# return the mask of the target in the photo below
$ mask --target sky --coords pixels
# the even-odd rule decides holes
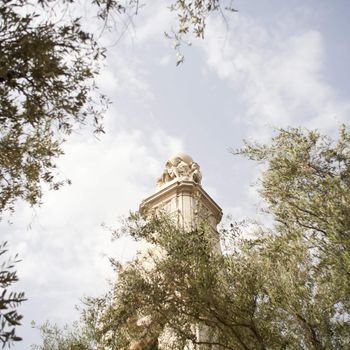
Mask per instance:
[[[274,0],[237,0],[232,4],[240,12],[209,18],[204,40],[191,40],[192,45],[184,48],[185,62],[177,67],[173,43],[163,37],[173,18],[164,0],[152,0],[141,8],[133,24],[117,43],[115,32],[103,39],[108,47],[108,57],[98,81],[101,90],[109,96],[113,103],[106,114],[104,123],[106,134],[97,139],[90,133],[82,129],[75,132],[64,147],[65,155],[58,160],[58,167],[62,176],[72,179],[72,184],[57,191],[45,193],[41,207],[31,208],[20,202],[14,215],[0,223],[1,240],[7,240],[11,252],[18,252],[22,260],[17,267],[20,280],[13,289],[24,292],[28,299],[18,310],[24,315],[23,324],[17,333],[25,339],[13,349],[29,349],[30,345],[40,341],[38,330],[31,326],[31,320],[39,325],[47,320],[60,324],[69,323],[78,317],[75,306],[83,296],[97,296],[106,290],[108,279],[113,280],[115,276],[107,258],[111,256],[126,260],[133,256],[136,248],[128,239],[111,242],[111,234],[102,224],[115,227],[130,210],[137,210],[141,201],[156,191],[155,180],[162,172],[166,160],[174,153],[187,152],[201,166],[203,187],[222,208],[225,215],[231,214],[234,220],[260,217],[259,210],[263,204],[257,195],[256,186],[260,167],[245,159],[233,155],[227,150],[242,147],[244,139],[268,142],[277,127],[300,126],[336,137],[339,124],[350,122],[350,43],[348,39],[350,2],[346,0],[323,1],[309,0],[278,1]]]

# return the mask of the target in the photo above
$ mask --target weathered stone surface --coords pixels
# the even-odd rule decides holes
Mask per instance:
[[[174,218],[176,223],[189,231],[193,230],[196,226],[204,221],[211,225],[213,237],[213,251],[221,255],[221,251],[217,226],[222,217],[222,210],[201,186],[201,181],[202,177],[199,165],[193,161],[192,157],[183,153],[179,153],[169,158],[165,165],[165,168],[162,174],[157,180],[157,190],[154,194],[143,200],[140,206],[140,212],[145,216],[158,210],[164,211]],[[163,253],[160,248],[151,244],[147,244],[141,254],[144,259],[145,272],[154,268],[154,263],[147,258],[150,256],[156,256],[161,257]],[[215,338],[215,334],[212,334],[206,326],[202,325],[193,325],[196,335],[198,341],[209,342]],[[171,331],[165,330],[160,336],[158,340],[159,349],[166,350],[171,342],[175,341]],[[203,345],[195,347],[199,350],[216,349],[213,347]],[[190,350],[194,348],[189,347]]]
[[[162,174],[157,180],[157,187],[159,188],[174,180],[185,180],[192,181],[200,185],[202,177],[199,165],[195,162],[194,162],[190,156],[184,153],[179,153],[169,158],[169,159],[166,163]]]

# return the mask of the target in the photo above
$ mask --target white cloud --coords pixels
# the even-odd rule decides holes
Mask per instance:
[[[169,31],[172,21],[173,23],[174,14],[170,12],[168,6],[164,1],[160,0],[153,0],[140,9],[139,14],[141,15],[137,19],[136,27],[135,32],[135,36],[136,42],[140,43],[148,42],[155,39],[158,40],[164,37],[164,31]]]
[[[205,43],[202,46],[206,54],[208,67],[214,70],[221,79],[229,81],[234,92],[244,102],[245,110],[239,121],[250,127],[248,134],[256,139],[265,139],[271,135],[271,126],[296,125],[304,125],[312,128],[316,127],[328,131],[346,118],[350,110],[350,104],[339,99],[336,93],[326,82],[323,76],[324,64],[324,44],[322,36],[318,31],[310,29],[301,30],[296,34],[292,31],[275,31],[266,29],[250,18],[238,15],[228,30],[219,19],[210,22]]]
[[[118,93],[118,97],[122,93],[132,95],[130,96],[137,97],[144,102],[151,102],[154,98],[151,89],[147,81],[147,71],[143,68],[138,59],[135,58],[132,54],[127,52],[121,54],[119,49],[109,53],[108,60],[109,66],[113,68],[106,68],[102,70],[102,74],[97,77],[97,82],[108,94],[108,95],[113,97]]]
[[[167,66],[170,63],[171,57],[170,55],[164,55],[164,56],[160,58],[159,63],[159,65],[163,66]]]
[[[171,137],[162,130],[157,130],[152,134],[150,140],[151,138],[152,143],[159,154],[159,159],[163,159],[165,164],[165,160],[166,160],[172,155],[176,153],[183,152],[184,150],[183,142],[179,139],[174,137]]]
[[[114,273],[110,267],[107,257],[112,256],[126,260],[134,254],[136,247],[130,240],[123,239],[112,243],[110,233],[100,224],[114,225],[118,223],[118,218],[130,210],[137,210],[142,199],[154,191],[153,183],[163,165],[163,159],[156,154],[175,150],[182,147],[181,141],[157,129],[151,135],[138,130],[128,132],[122,131],[114,135],[108,134],[100,142],[77,135],[65,146],[66,155],[59,160],[59,167],[61,174],[71,177],[73,184],[55,192],[45,193],[43,206],[35,211],[21,204],[12,220],[16,223],[9,227],[3,221],[1,229],[9,242],[11,252],[18,252],[23,262],[18,265],[20,283],[16,289],[24,289],[29,300],[25,304],[25,325],[34,319],[39,323],[47,319],[61,323],[68,322],[75,317],[74,306],[83,295],[95,295],[100,293],[106,288],[106,278],[114,278]],[[35,331],[26,326],[21,331],[26,331],[25,337],[28,342],[33,340]]]

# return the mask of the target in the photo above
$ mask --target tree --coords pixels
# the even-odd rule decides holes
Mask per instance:
[[[60,179],[55,163],[57,158],[63,154],[62,144],[75,128],[91,126],[95,133],[103,133],[102,118],[108,103],[107,97],[100,93],[95,83],[105,52],[93,34],[83,28],[83,21],[74,0],[2,0],[0,8],[0,192],[0,220],[6,211],[14,212],[16,200],[21,199],[32,205],[40,204],[44,187],[56,190],[69,181]],[[192,30],[198,38],[203,36],[206,18],[210,13],[220,9],[219,0],[182,1],[178,0],[171,3],[170,9],[178,14],[179,28],[174,31],[174,37],[179,44],[184,36]],[[139,10],[139,0],[91,0],[90,4],[105,28],[109,28],[110,20],[114,22],[115,16],[125,16],[130,23]],[[13,329],[12,333],[4,333],[4,339],[18,340]],[[12,326],[16,325],[18,315],[10,313],[7,317],[14,316]],[[2,306],[7,302],[4,293],[0,300]],[[2,267],[0,274],[7,276],[7,270]]]
[[[18,313],[16,309],[22,302],[26,300],[23,292],[18,293],[10,291],[8,291],[8,287],[19,280],[16,272],[14,269],[14,265],[19,262],[17,254],[14,258],[10,258],[1,263],[0,280],[1,295],[0,296],[0,340],[2,347],[13,342],[21,340],[21,338],[15,334],[15,326],[19,325],[22,318]],[[7,251],[6,242],[0,245],[0,256],[3,256]]]
[[[191,233],[174,224],[171,218],[158,214],[145,221],[137,214],[130,215],[121,232],[146,241],[157,247],[147,258],[149,263],[145,266],[142,255],[125,267],[114,264],[119,269],[118,280],[100,309],[94,329],[97,348],[124,349],[182,349],[190,343],[200,345],[217,345],[224,349],[347,349],[350,343],[349,306],[349,229],[350,133],[342,126],[337,143],[314,131],[291,128],[281,129],[268,145],[248,144],[236,152],[266,165],[261,177],[260,193],[267,203],[265,212],[275,217],[275,225],[270,229],[261,226],[255,229],[253,238],[245,238],[243,224],[232,224],[220,233],[226,246],[224,256],[212,252],[212,230],[204,222]],[[198,341],[194,326],[205,327],[213,337]]]
[[[100,46],[94,35],[83,28],[83,19],[79,17],[79,12],[74,0],[67,1],[39,0],[33,2],[26,0],[3,0],[0,10],[0,198],[0,215],[6,210],[13,211],[16,199],[23,199],[31,205],[40,203],[44,184],[53,189],[59,189],[67,180],[58,179],[55,161],[63,152],[61,146],[67,136],[77,127],[91,125],[96,133],[103,132],[102,121],[103,113],[108,103],[107,97],[99,93],[95,81],[102,61],[105,55],[105,49]],[[170,9],[178,15],[179,27],[173,30],[174,39],[180,43],[184,35],[193,32],[198,38],[204,36],[206,18],[211,13],[220,9],[219,0],[205,0],[191,1],[177,0],[170,3]],[[139,0],[116,1],[112,0],[91,0],[90,4],[105,28],[113,29],[110,24],[115,22],[115,16],[125,16],[130,23],[139,10]]]
[[[277,222],[276,229],[287,237],[301,236],[307,240],[322,264],[331,266],[348,278],[349,274],[350,224],[350,160],[350,135],[344,124],[340,129],[339,138],[336,143],[329,138],[316,131],[307,132],[297,128],[281,129],[270,145],[246,144],[246,146],[237,153],[247,156],[253,160],[267,164],[268,168],[262,173],[260,188],[260,194],[267,204],[266,212],[272,215]]]
[[[42,195],[42,185],[46,184],[53,189],[58,189],[64,182],[57,179],[55,172],[55,159],[63,153],[61,145],[65,137],[70,134],[74,127],[92,122],[96,132],[102,132],[101,120],[107,99],[102,95],[98,95],[93,80],[98,72],[99,62],[105,51],[99,47],[92,34],[82,30],[80,21],[77,17],[70,22],[55,19],[52,11],[57,4],[51,1],[39,0],[36,7],[28,0],[2,0],[0,10],[0,191],[0,219],[6,211],[14,212],[14,205],[17,199],[23,199],[32,205],[40,203]],[[19,325],[20,315],[14,310],[1,315],[1,339],[3,343],[22,339],[15,335],[15,326]],[[24,300],[23,294],[11,294],[8,298],[4,291],[0,298],[1,308],[13,307]],[[17,280],[16,272],[8,272],[10,266],[2,265],[0,273],[3,279],[2,289]],[[6,331],[6,326],[13,326],[12,331]]]
[[[2,53],[0,60],[0,175],[0,214],[6,210],[14,210],[13,204],[19,197],[32,205],[39,203],[42,195],[42,182],[57,190],[64,182],[56,180],[54,159],[63,153],[61,146],[65,136],[70,134],[75,125],[93,124],[97,133],[102,131],[101,121],[103,109],[106,101],[104,96],[94,96],[96,89],[93,80],[98,72],[98,64],[104,52],[97,44],[91,33],[82,30],[80,21],[77,17],[70,22],[58,21],[50,15],[52,1],[38,1],[44,11],[41,15],[38,8],[31,9],[29,2],[24,0],[3,1],[0,11],[0,49]],[[27,11],[22,11],[25,6],[29,7]],[[98,104],[99,98],[103,104]]]
[[[307,264],[298,268],[305,273],[304,290],[307,294],[299,297],[309,302],[300,305],[294,316],[307,333],[305,336],[311,343],[310,347],[317,349],[347,348],[350,343],[348,318],[350,303],[349,276],[350,261],[349,257],[350,237],[349,205],[350,201],[350,133],[344,125],[340,129],[337,143],[315,131],[306,131],[299,128],[280,129],[270,145],[248,144],[238,152],[254,160],[266,164],[267,168],[262,174],[260,186],[260,194],[267,204],[266,212],[272,215],[276,222],[274,230],[278,237],[277,242],[282,240],[290,245],[301,241],[308,256]]]
[[[100,317],[100,313],[104,310],[106,306],[105,302],[111,300],[112,300],[109,294],[101,298],[84,298],[82,301],[82,305],[79,309],[81,313],[80,321],[75,322],[70,326],[66,325],[62,328],[61,328],[54,324],[47,322],[39,327],[43,340],[42,344],[32,346],[32,350],[94,350],[98,348],[96,334],[98,327],[98,321]]]
[[[281,129],[268,145],[248,144],[236,152],[266,165],[261,177],[260,194],[267,204],[265,212],[273,217],[276,223],[271,229],[259,227],[253,239],[244,238],[241,227],[234,225],[222,234],[229,246],[226,254],[222,256],[213,254],[210,241],[211,230],[204,224],[192,232],[186,232],[163,217],[155,217],[147,222],[132,216],[126,230],[131,236],[144,239],[160,248],[165,253],[152,255],[154,269],[148,271],[138,259],[121,272],[115,292],[116,304],[107,310],[103,322],[102,334],[108,334],[107,343],[113,350],[124,347],[135,348],[153,344],[166,330],[177,340],[166,344],[172,348],[182,348],[189,342],[199,344],[192,325],[203,323],[214,336],[209,342],[227,349],[346,349],[350,343],[349,309],[349,240],[350,224],[349,220],[350,188],[350,135],[344,125],[340,130],[339,140],[335,143],[315,131],[307,131],[295,128]]]

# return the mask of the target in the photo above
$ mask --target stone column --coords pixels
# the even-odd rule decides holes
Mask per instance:
[[[174,218],[178,225],[180,225],[186,230],[190,231],[196,227],[201,221],[205,220],[210,223],[213,231],[213,250],[221,254],[220,244],[217,230],[217,226],[222,217],[222,210],[201,186],[201,180],[202,178],[199,165],[193,161],[189,155],[181,153],[172,157],[166,162],[164,171],[157,181],[157,190],[154,194],[143,200],[140,206],[140,212],[145,213],[159,209],[164,211]],[[212,338],[205,326],[196,326],[196,333],[199,341],[208,341]],[[208,346],[201,346],[200,349],[208,349]]]

